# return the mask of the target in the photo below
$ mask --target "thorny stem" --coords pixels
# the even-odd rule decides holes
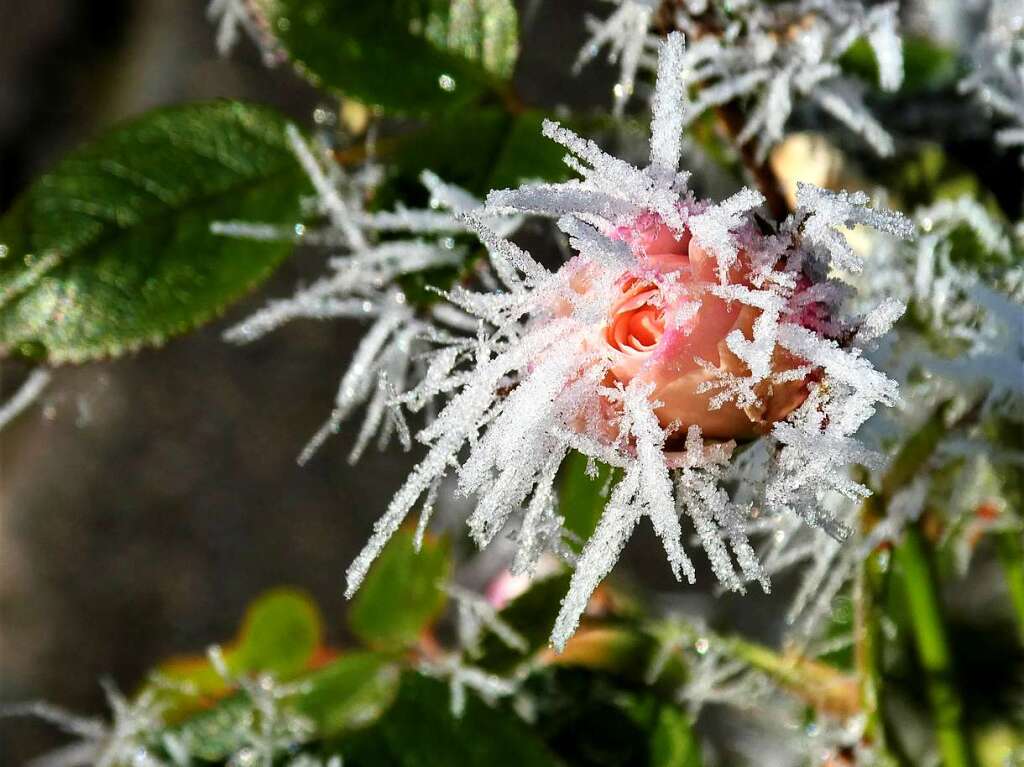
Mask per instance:
[[[1024,543],[1021,539],[1021,532],[1017,530],[1006,530],[996,534],[996,544],[998,554],[1008,588],[1010,599],[1017,622],[1020,639],[1024,645]]]
[[[791,211],[790,206],[784,194],[780,180],[767,160],[759,161],[753,142],[739,143],[738,138],[744,127],[744,117],[740,108],[734,101],[717,107],[717,115],[726,132],[738,149],[743,163],[759,190],[765,197],[767,207],[776,221],[782,221]]]
[[[924,540],[916,524],[905,530],[904,539],[896,550],[896,557],[903,571],[903,581],[918,653],[925,671],[928,696],[931,705],[938,749],[944,767],[971,767],[975,764],[963,717],[963,706],[956,689],[950,647],[941,611],[937,584],[934,571],[926,550]]]

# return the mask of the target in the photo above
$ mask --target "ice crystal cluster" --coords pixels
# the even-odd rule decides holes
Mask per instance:
[[[110,684],[104,685],[111,721],[82,717],[44,702],[0,708],[0,716],[29,716],[48,722],[78,739],[71,744],[51,752],[33,762],[40,767],[185,767],[210,759],[203,727],[179,730],[169,725],[165,693],[202,700],[194,685],[180,685],[156,676],[141,693],[130,699]],[[214,645],[208,653],[214,671],[252,705],[219,710],[216,716],[229,718],[230,728],[213,719],[206,725],[210,732],[230,732],[228,765],[235,767],[271,767],[282,764],[288,767],[341,767],[340,757],[332,757],[325,763],[312,755],[299,752],[314,731],[311,721],[295,711],[288,701],[305,689],[302,684],[282,684],[269,675],[254,677],[240,676],[230,671],[220,648]]]
[[[987,109],[1006,125],[996,133],[996,141],[1006,146],[1024,148],[1024,10],[1018,0],[992,0],[983,31],[974,43],[970,52],[972,71],[961,83],[961,90],[974,94]]]
[[[890,411],[865,438],[877,451],[897,449],[905,435],[914,433],[948,401],[977,415],[961,424],[949,423],[943,441],[930,464],[890,500],[885,519],[868,532],[855,531],[853,540],[839,541],[784,514],[764,515],[749,521],[746,532],[759,540],[758,557],[770,575],[799,566],[802,576],[787,617],[792,627],[791,640],[804,645],[811,654],[828,651],[818,640],[838,596],[852,580],[859,564],[878,549],[899,543],[905,528],[920,517],[932,488],[932,471],[956,469],[957,496],[942,503],[947,519],[944,543],[951,543],[958,567],[964,571],[981,530],[1015,529],[1012,514],[978,514],[1001,495],[991,468],[1005,462],[1015,471],[1022,457],[1014,450],[993,451],[973,430],[981,416],[994,413],[1017,424],[1024,422],[1024,308],[1024,276],[1019,268],[1022,238],[970,197],[942,200],[919,209],[914,217],[920,235],[908,243],[887,238],[874,243],[871,268],[857,277],[859,306],[880,305],[882,315],[887,301],[909,306],[915,320],[890,331],[871,355],[877,365],[901,384],[899,411]],[[958,235],[968,235],[992,265],[989,281],[959,264],[953,249]],[[823,500],[831,517],[852,527],[862,512],[857,498],[833,494]],[[751,463],[764,462],[764,453],[752,450],[743,459]]]
[[[578,58],[578,66],[592,59],[607,45],[612,60],[620,62],[621,74],[615,89],[616,110],[621,111],[635,88],[639,70],[657,68],[656,50],[661,37],[652,27],[670,26],[686,33],[689,43],[678,74],[695,97],[685,113],[685,122],[690,123],[710,108],[721,106],[742,98],[754,103],[738,136],[739,144],[754,141],[761,156],[783,137],[785,124],[800,101],[812,103],[866,140],[881,155],[892,154],[892,138],[872,116],[862,100],[863,86],[842,73],[840,59],[860,37],[866,39],[877,60],[881,88],[893,92],[903,81],[902,44],[897,32],[897,3],[872,5],[856,0],[798,0],[794,2],[766,3],[749,0],[727,3],[687,0],[670,10],[655,0],[610,0],[619,6],[606,20],[592,23],[592,36]]]
[[[266,22],[257,11],[253,0],[210,0],[207,9],[207,17],[217,25],[216,47],[221,55],[227,55],[237,44],[241,35],[245,35],[255,43],[261,52],[265,65],[272,66],[283,60],[284,56],[267,28]]]
[[[467,525],[481,547],[505,531],[518,545],[512,572],[530,574],[545,551],[560,551],[563,519],[556,502],[556,478],[563,460],[572,449],[620,470],[597,529],[580,554],[551,639],[558,649],[571,637],[594,589],[611,569],[640,519],[649,518],[677,578],[693,581],[697,572],[684,544],[683,517],[689,518],[720,582],[737,591],[753,579],[768,589],[768,577],[744,531],[751,515],[785,513],[843,536],[844,525],[824,511],[819,499],[833,491],[857,499],[868,491],[849,477],[849,465],[877,459],[853,437],[878,406],[896,402],[896,384],[871,366],[860,351],[900,315],[893,304],[862,317],[843,317],[840,309],[852,291],[833,274],[862,267],[841,230],[860,223],[905,238],[912,224],[895,214],[869,209],[866,197],[801,186],[798,212],[773,227],[754,216],[763,196],[747,188],[718,204],[694,198],[679,167],[682,129],[692,109],[680,72],[685,68],[683,37],[675,32],[663,46],[654,97],[649,166],[634,168],[554,122],[545,122],[543,134],[567,148],[566,162],[581,178],[566,183],[529,185],[490,193],[486,205],[428,175],[424,179],[434,198],[434,210],[365,213],[357,184],[325,166],[295,134],[294,145],[318,192],[317,204],[331,226],[302,235],[344,247],[331,275],[262,311],[228,333],[233,340],[249,340],[295,316],[373,318],[373,322],[342,380],[334,414],[303,457],[362,403],[368,404],[355,455],[377,434],[411,440],[403,413],[434,409],[414,437],[427,452],[401,487],[348,572],[348,595],[353,594],[387,541],[420,502],[420,533],[427,525],[440,482],[453,473],[461,493],[477,499]],[[414,307],[394,281],[402,272],[464,261],[452,234],[475,233],[488,252],[488,263],[469,271],[430,308]],[[507,238],[525,214],[553,217],[576,255],[552,272]],[[769,444],[756,497],[738,500],[727,491],[737,444],[754,440]],[[223,233],[260,237],[288,235],[251,225],[223,224]],[[401,232],[408,236],[377,241],[380,231]]]

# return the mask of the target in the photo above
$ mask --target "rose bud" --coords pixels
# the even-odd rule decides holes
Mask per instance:
[[[617,293],[595,345],[610,357],[610,383],[626,385],[635,380],[655,385],[650,399],[661,403],[655,412],[663,428],[677,425],[683,434],[689,426],[698,426],[709,438],[748,440],[769,431],[773,423],[786,417],[806,399],[808,375],[780,383],[765,380],[753,389],[760,402],[740,408],[735,402],[715,403],[716,373],[749,376],[748,366],[727,347],[727,336],[738,329],[749,342],[762,310],[717,296],[711,289],[719,284],[718,263],[707,251],[691,240],[688,230],[677,239],[655,214],[641,216],[634,228],[623,228],[615,234],[630,244],[640,268],[624,272],[616,281]],[[778,346],[771,357],[774,375],[804,367],[804,362]],[[729,273],[730,285],[748,285],[749,263],[743,251]],[[571,281],[574,290],[583,294],[591,281],[576,274]],[[818,315],[817,306],[806,312],[809,325]]]

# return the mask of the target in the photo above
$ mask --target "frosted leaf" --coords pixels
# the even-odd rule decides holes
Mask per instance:
[[[295,751],[297,747],[309,741],[316,731],[314,722],[297,712],[288,702],[293,697],[309,690],[309,682],[281,683],[266,673],[255,677],[233,674],[229,669],[221,648],[213,645],[207,652],[212,667],[228,684],[238,687],[259,715],[245,718],[234,728],[235,750],[228,764],[254,764],[263,767],[273,767],[278,757]],[[202,738],[201,733],[190,733],[191,738]],[[185,741],[186,747],[200,744]]]
[[[671,15],[655,13],[657,3],[634,0],[610,0],[619,6],[604,22],[589,22],[593,33],[580,54],[577,66],[594,58],[602,46],[607,46],[613,59],[621,53],[621,77],[614,90],[617,112],[632,93],[637,69],[671,68],[677,72],[682,89],[696,94],[685,115],[688,124],[708,110],[749,96],[756,104],[739,137],[739,143],[754,142],[759,156],[763,158],[772,145],[784,137],[785,126],[800,101],[815,103],[861,135],[882,155],[892,153],[892,140],[862,104],[857,83],[842,73],[841,58],[856,40],[866,38],[878,62],[880,83],[884,90],[898,90],[903,78],[903,58],[896,3],[876,5],[857,0],[805,1],[769,4],[749,2],[725,4],[697,2],[675,6]],[[691,44],[676,64],[653,55],[666,24],[686,34]]]
[[[614,90],[616,114],[621,114],[626,103],[633,94],[637,71],[650,35],[648,29],[658,5],[658,0],[622,0],[617,10],[603,22],[590,22],[592,34],[581,50],[574,67],[577,71],[596,56],[602,46],[610,46],[609,60],[620,64],[620,75]]]
[[[855,272],[860,271],[863,265],[861,259],[856,255],[843,234],[838,231],[838,227],[851,227],[858,224],[867,226],[901,239],[911,239],[914,235],[915,229],[911,221],[897,212],[871,209],[867,207],[869,200],[864,192],[832,192],[798,181],[796,196],[799,211],[806,216],[803,226],[804,235],[808,241],[828,252],[835,267]]]

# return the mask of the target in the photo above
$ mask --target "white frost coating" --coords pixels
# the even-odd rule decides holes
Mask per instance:
[[[347,205],[333,184],[327,177],[319,162],[297,128],[292,124],[287,124],[286,133],[293,152],[312,183],[316,191],[323,210],[328,216],[333,226],[344,234],[351,248],[358,251],[367,247],[366,238],[355,223]]]
[[[210,0],[207,9],[207,18],[217,25],[216,44],[218,52],[221,56],[227,56],[235,47],[242,31],[259,47],[263,57],[264,64],[272,67],[281,61],[284,57],[274,40],[262,23],[249,0]]]
[[[658,81],[663,84],[656,93],[652,101],[651,139],[650,165],[655,169],[662,169],[673,176],[679,165],[681,148],[684,111],[686,107],[686,96],[683,81],[679,74],[682,68],[682,58],[684,50],[683,35],[675,31],[669,35],[661,48],[658,66]]]
[[[805,237],[813,244],[826,250],[836,268],[859,272],[863,267],[862,259],[856,255],[843,234],[836,227],[851,227],[858,224],[867,226],[901,239],[911,239],[916,231],[911,220],[896,212],[873,210],[867,207],[869,200],[865,193],[832,192],[798,181],[796,196],[799,211],[805,215],[804,230]]]
[[[904,76],[897,3],[875,5],[859,0],[800,0],[785,3],[696,3],[674,6],[669,22],[689,38],[690,46],[676,67],[683,88],[695,92],[695,101],[685,113],[688,124],[710,108],[721,106],[741,97],[752,97],[756,103],[740,136],[741,143],[753,141],[761,158],[784,137],[785,125],[799,101],[813,101],[864,138],[882,156],[892,153],[892,139],[869,114],[860,97],[861,84],[844,75],[838,62],[858,38],[866,38],[878,62],[881,87],[887,90],[898,90]],[[617,112],[633,92],[638,68],[651,70],[659,66],[655,53],[667,19],[653,0],[609,0],[619,6],[604,22],[589,22],[593,33],[581,52],[577,66],[593,59],[603,45],[609,47],[611,60],[620,59],[620,78],[614,89]]]
[[[424,173],[422,179],[432,198],[430,211],[399,208],[395,211],[367,213],[362,206],[381,174],[368,167],[365,171],[347,174],[325,153],[320,161],[295,129],[289,125],[288,135],[295,153],[317,192],[318,207],[328,222],[318,228],[298,226],[293,229],[246,222],[222,222],[212,225],[213,232],[226,236],[297,241],[308,245],[331,248],[330,273],[286,299],[275,300],[225,333],[226,340],[246,344],[297,318],[350,318],[371,321],[371,327],[341,379],[332,415],[301,451],[298,462],[303,463],[361,407],[366,407],[366,415],[349,458],[356,461],[374,438],[382,449],[394,435],[406,446],[411,442],[408,427],[397,408],[407,388],[413,388],[422,356],[434,340],[446,338],[444,327],[462,332],[476,329],[478,320],[449,305],[438,306],[429,317],[421,316],[409,306],[405,294],[394,283],[400,276],[440,267],[460,267],[468,253],[451,235],[475,231],[486,222],[506,234],[516,230],[522,218],[484,214],[481,202],[464,190],[441,181],[435,174]],[[417,410],[447,389],[441,386],[417,397]],[[514,246],[497,237],[494,242],[507,256]],[[513,261],[520,268],[533,260],[520,252]],[[422,517],[425,524],[432,504],[428,504]],[[379,240],[380,233],[387,232],[389,239]]]
[[[744,188],[721,203],[690,219],[689,225],[695,241],[717,257],[720,282],[724,284],[728,282],[728,271],[736,260],[738,253],[738,246],[736,240],[736,232],[748,211],[764,203],[764,197],[760,193],[748,188]]]
[[[37,369],[32,371],[16,392],[0,408],[0,430],[4,429],[7,425],[28,408],[36,401],[51,381],[51,375],[47,370]]]
[[[581,50],[574,67],[577,71],[587,63],[594,59],[603,46],[609,45],[608,61],[620,64],[620,77],[614,89],[614,110],[617,115],[621,114],[625,105],[634,92],[636,77],[645,49],[651,46],[650,24],[655,12],[660,4],[660,0],[605,0],[618,3],[619,7],[604,22],[588,19],[592,35]]]
[[[876,335],[893,312],[855,322],[843,320],[837,311],[850,292],[842,283],[812,278],[826,270],[833,255],[817,241],[839,248],[837,228],[851,219],[898,229],[901,221],[861,207],[860,199],[833,198],[812,216],[795,215],[774,235],[762,235],[750,211],[764,200],[756,191],[743,190],[719,205],[694,200],[678,167],[678,131],[686,103],[672,64],[683,51],[680,37],[665,43],[655,98],[657,109],[650,167],[635,168],[555,123],[546,122],[542,132],[571,151],[567,161],[581,179],[491,192],[486,209],[456,216],[487,245],[491,268],[481,290],[459,284],[445,294],[447,309],[430,313],[446,325],[429,333],[418,379],[392,401],[416,411],[436,397],[445,403],[415,437],[428,451],[376,524],[369,542],[348,570],[346,595],[352,596],[386,542],[419,501],[452,472],[461,493],[476,498],[467,526],[480,547],[506,531],[517,544],[513,572],[530,574],[545,552],[564,553],[564,532],[553,489],[559,466],[570,448],[623,470],[594,533],[584,546],[550,638],[555,648],[563,648],[574,632],[594,590],[613,567],[638,521],[649,516],[675,576],[692,580],[696,571],[683,544],[682,514],[690,520],[719,580],[740,592],[750,580],[770,587],[745,528],[753,504],[843,533],[842,524],[821,511],[820,496],[836,488],[855,496],[865,491],[843,475],[850,461],[871,463],[873,456],[852,437],[878,404],[893,402],[896,386],[853,350],[834,339]],[[791,384],[817,371],[828,382],[830,395],[814,394],[787,421],[777,423],[778,455],[767,462],[768,477],[751,501],[733,499],[725,489],[732,446],[708,444],[692,424],[661,424],[654,387],[640,382],[609,384],[611,356],[595,339],[601,337],[625,278],[659,280],[664,302],[685,297],[671,321],[680,334],[699,321],[704,289],[724,302],[756,310],[749,338],[738,330],[725,340],[738,365],[728,371],[707,360],[694,359],[724,391],[712,399],[712,409],[734,399],[755,413],[772,386]],[[556,218],[578,256],[554,273],[488,226],[491,216],[531,212]],[[678,274],[654,271],[638,241],[665,225],[676,243],[686,234],[714,260],[715,283],[687,287]],[[774,357],[785,349],[806,363],[775,374]],[[732,284],[732,270],[747,272],[743,284]],[[812,472],[804,455],[817,449]],[[686,450],[677,452],[683,432]]]
[[[1024,26],[1018,0],[990,0],[985,28],[967,47],[971,57],[972,71],[960,84],[961,91],[975,96],[982,106],[1002,122],[1010,122],[996,133],[996,141],[1006,146],[1024,148]],[[1020,159],[1024,165],[1024,151]]]
[[[453,584],[448,584],[443,587],[450,597],[456,601],[458,617],[457,628],[460,646],[471,655],[477,655],[484,628],[490,630],[509,648],[524,654],[528,651],[528,644],[525,638],[502,618],[487,599],[469,590]]]
[[[839,311],[851,292],[841,282],[822,278],[833,260],[849,258],[836,228],[855,221],[901,231],[902,220],[864,209],[861,200],[804,188],[802,194],[827,203],[782,222],[776,234],[763,234],[752,213],[764,198],[747,188],[718,204],[694,199],[679,165],[681,126],[688,112],[678,70],[684,54],[681,36],[673,35],[662,46],[648,167],[636,168],[554,122],[544,122],[543,134],[570,150],[565,161],[580,177],[574,181],[493,191],[483,207],[466,193],[425,174],[432,210],[366,214],[361,205],[370,191],[295,138],[295,150],[314,183],[328,226],[314,232],[344,237],[345,249],[329,262],[332,273],[228,332],[233,340],[249,340],[292,317],[361,316],[373,322],[342,379],[334,412],[303,458],[360,406],[367,410],[352,457],[357,457],[375,435],[418,442],[427,451],[390,503],[346,575],[346,596],[351,596],[402,521],[422,503],[416,539],[423,538],[441,481],[453,475],[459,493],[475,498],[467,528],[480,547],[505,534],[518,546],[511,566],[516,574],[531,574],[549,551],[576,567],[550,639],[561,650],[572,636],[595,589],[613,567],[639,520],[649,517],[675,577],[692,581],[697,573],[682,537],[690,522],[721,583],[739,592],[752,580],[769,589],[768,575],[748,537],[747,523],[754,508],[805,520],[840,535],[843,523],[824,511],[820,498],[835,489],[859,497],[865,490],[844,476],[848,463],[874,460],[853,436],[878,405],[893,402],[896,387],[847,343],[862,328],[864,338],[876,335],[892,313],[848,321]],[[660,381],[620,375],[622,357],[608,332],[623,304],[662,314],[664,328],[680,345],[712,323],[730,322],[711,338],[694,337],[708,352],[678,359],[709,384],[709,410],[728,406],[752,424],[747,440],[775,428],[760,479],[730,494],[733,443],[707,440],[697,424],[663,420]],[[595,532],[575,558],[568,549],[554,482],[570,449],[621,469]],[[474,233],[489,253],[427,309],[413,305],[395,281],[406,272],[462,263],[470,251],[451,236]],[[568,236],[574,256],[553,273],[505,236],[522,216],[532,212],[551,217]],[[512,691],[457,659],[438,671],[452,683],[453,706],[461,710],[467,686]],[[789,387],[796,398],[781,415],[766,415],[773,387]],[[418,431],[409,434],[397,408],[428,414]],[[464,599],[465,620],[487,620]],[[808,393],[810,377],[825,383]]]
[[[131,701],[110,683],[104,683],[103,688],[111,716],[109,724],[98,719],[81,717],[44,702],[0,706],[0,717],[27,716],[41,719],[76,737],[76,742],[38,758],[32,763],[51,767],[117,767],[123,764],[133,764],[142,767],[171,767],[150,747],[149,740],[152,733],[163,727],[163,708],[157,700],[155,687],[151,687]]]

